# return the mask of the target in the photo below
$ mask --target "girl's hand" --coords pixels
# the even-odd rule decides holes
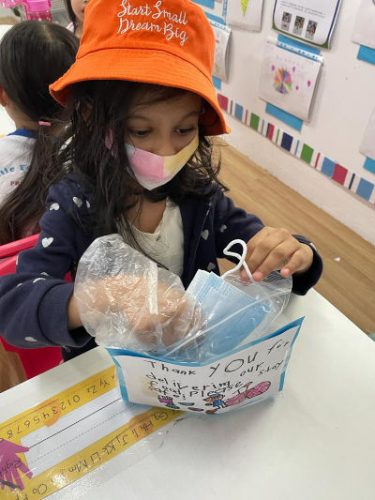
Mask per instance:
[[[161,283],[155,283],[156,289],[149,290],[150,285],[144,277],[126,276],[114,276],[90,282],[75,288],[73,306],[78,300],[77,308],[82,312],[81,316],[84,324],[85,311],[95,312],[99,318],[108,315],[125,315],[128,328],[127,334],[135,335],[140,343],[151,348],[158,345],[168,346],[183,338],[193,329],[199,327],[201,320],[200,310],[186,297],[185,292]],[[156,311],[150,310],[150,294],[155,307]],[[118,332],[118,337],[124,334],[126,332]]]
[[[129,326],[133,331],[139,341],[145,345],[154,346],[160,345],[169,346],[182,339],[191,331],[199,327],[201,323],[201,317],[200,310],[187,297],[184,292],[175,289],[162,283],[158,283],[156,292],[157,294],[157,313],[151,313],[147,306],[149,291],[141,286],[130,295],[128,300],[122,302],[121,310],[126,316]]]
[[[308,270],[312,264],[313,258],[313,251],[308,245],[301,243],[295,238],[287,230],[282,228],[265,227],[247,242],[248,252],[246,260],[255,281],[260,281],[264,279],[274,270],[280,270],[280,274],[285,278],[290,276],[297,272],[303,272]],[[243,268],[241,272],[241,277],[244,281],[248,280],[247,274]]]

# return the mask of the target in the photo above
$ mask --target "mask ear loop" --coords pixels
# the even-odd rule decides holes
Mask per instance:
[[[228,244],[223,251],[224,255],[237,258],[239,261],[237,265],[233,268],[224,273],[221,277],[224,279],[229,275],[234,273],[242,267],[244,268],[251,282],[254,281],[250,270],[245,260],[246,258],[248,249],[246,244],[243,240],[235,239]],[[236,244],[241,244],[243,251],[242,255],[236,252],[230,251],[230,248]]]

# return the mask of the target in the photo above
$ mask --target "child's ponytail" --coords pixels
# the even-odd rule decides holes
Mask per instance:
[[[26,21],[16,25],[7,32],[0,43],[0,85],[16,108],[32,122],[35,130],[36,139],[31,162],[26,173],[17,187],[6,199],[0,209],[0,245],[20,238],[31,231],[37,231],[37,222],[44,210],[46,197],[49,186],[63,175],[62,166],[56,161],[59,151],[69,135],[64,109],[49,95],[49,85],[66,72],[74,61],[78,46],[78,39],[70,32],[61,26],[52,23],[36,21]]]
[[[47,193],[50,186],[61,178],[63,174],[62,169],[57,168],[59,151],[69,136],[69,127],[62,131],[58,129],[62,127],[61,123],[44,122],[50,125],[41,124],[36,132],[36,137],[31,162],[18,186],[9,194],[4,203],[0,208],[0,245],[20,239],[25,236],[38,231],[38,222],[45,209],[45,202]]]

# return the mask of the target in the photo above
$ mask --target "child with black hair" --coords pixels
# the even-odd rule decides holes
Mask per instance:
[[[61,139],[56,138],[62,131],[64,109],[49,94],[49,85],[66,72],[74,61],[78,46],[78,39],[65,28],[49,22],[35,21],[24,21],[11,28],[4,36],[0,43],[0,103],[16,125],[16,130],[0,140],[0,245],[21,238],[37,230],[37,222],[44,210],[47,191],[55,176],[54,157],[64,140],[63,133]]]
[[[76,61],[66,74],[51,86],[52,95],[72,111],[72,139],[61,152],[56,168],[63,179],[50,188],[48,199],[49,207],[40,221],[41,235],[36,247],[20,255],[16,275],[0,278],[0,329],[8,342],[25,347],[60,345],[65,347],[64,358],[68,359],[95,346],[95,341],[83,327],[77,298],[73,293],[74,284],[63,281],[67,271],[74,272],[82,255],[96,237],[118,232],[126,242],[181,277],[182,283],[187,287],[199,269],[219,273],[217,258],[224,257],[223,250],[232,240],[238,238],[247,242],[248,252],[246,260],[255,281],[261,281],[277,268],[284,277],[293,276],[293,292],[304,295],[318,280],[322,271],[322,261],[314,246],[302,236],[294,236],[286,229],[267,227],[256,217],[235,206],[217,177],[218,169],[214,164],[209,136],[229,132],[212,83],[212,69],[214,57],[214,34],[202,9],[189,0],[160,0],[150,3],[139,0],[91,0],[85,12],[84,31]],[[109,277],[96,283],[99,310],[102,286],[110,285],[112,292],[111,306],[127,317],[132,302],[148,300],[147,287],[135,296],[131,276]],[[157,289],[153,291],[159,299],[158,310],[152,317],[141,317],[139,336],[158,321],[171,331],[183,301],[176,300],[175,309],[172,301],[163,302],[164,295]]]
[[[71,21],[67,27],[69,30],[74,32],[77,37],[80,38],[82,34],[83,23],[84,13],[86,6],[90,0],[65,0],[65,4],[68,15]]]

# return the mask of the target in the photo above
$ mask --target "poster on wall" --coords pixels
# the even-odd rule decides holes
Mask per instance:
[[[264,57],[261,69],[259,89],[259,97],[269,103],[303,120],[309,120],[314,95],[322,65],[320,57],[314,55],[314,59],[305,56],[282,48],[276,45],[276,41],[268,40],[266,46]]]
[[[357,43],[361,45],[375,49],[375,2],[372,0],[362,0],[361,4],[358,11],[355,23],[353,35],[352,40]]]
[[[360,148],[360,152],[368,158],[375,160],[375,139],[374,141],[375,135],[375,108],[370,117]]]
[[[279,31],[317,46],[327,48],[331,47],[331,40],[339,10],[341,4],[341,0],[275,0],[273,16],[273,29]]]
[[[263,0],[231,0],[227,5],[227,10],[226,21],[229,26],[238,28],[249,31],[261,31],[262,18],[263,4]]]
[[[211,21],[215,36],[215,55],[213,73],[214,76],[226,82],[228,80],[229,64],[229,43],[231,34],[231,30],[227,27],[218,23]]]

